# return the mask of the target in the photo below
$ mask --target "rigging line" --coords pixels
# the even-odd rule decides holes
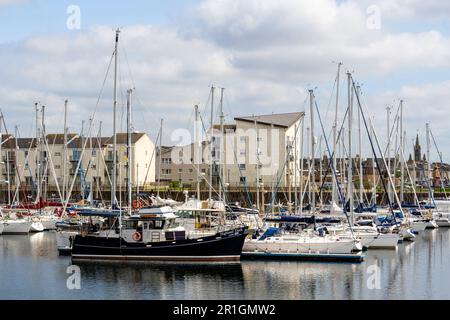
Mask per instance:
[[[25,201],[25,203],[28,204],[28,200],[26,194],[25,189],[20,179],[20,174],[19,176],[19,184],[22,188],[21,187],[22,191]],[[2,121],[5,129],[6,134],[9,135],[8,128],[7,128],[3,113],[0,109]],[[35,138],[33,137],[31,142],[29,150],[28,155],[25,160],[26,164],[28,161],[32,146]],[[16,175],[19,174],[18,167],[16,167],[15,172],[16,170]],[[23,174],[25,173],[26,167],[24,166]],[[15,200],[15,195],[13,200]],[[18,194],[18,189],[17,192]]]
[[[342,203],[343,203],[343,211],[347,219],[353,239],[355,239],[355,236],[353,231],[353,227],[351,223],[351,221],[346,209],[346,200],[343,194],[343,192],[341,188],[340,183],[337,183],[338,193]],[[319,108],[317,102],[318,101],[315,101],[315,105],[323,135],[325,135],[325,131],[321,116],[320,115]],[[339,181],[337,175],[336,171],[333,164],[333,161],[330,161],[332,170],[334,175],[336,179],[336,181]],[[332,157],[331,151],[329,145],[328,140],[325,136],[325,141],[327,149],[328,154]]]
[[[281,182],[282,179],[286,170],[287,165],[289,158],[289,154],[287,154],[284,162],[282,171],[279,174],[277,183],[275,187],[272,195],[270,208],[269,212],[270,211],[274,210],[272,204],[275,203],[276,197],[276,195],[280,186]],[[298,126],[296,129],[295,135],[293,136],[297,137],[300,130],[298,129],[302,126]],[[315,156],[316,155],[313,155],[313,160]]]
[[[342,121],[341,127],[339,131],[338,130],[337,141],[341,141],[340,140],[344,133],[344,126],[349,113],[349,111],[348,106],[344,115],[344,119]],[[326,172],[325,171],[324,181],[325,183],[325,180],[330,172],[331,168],[331,163],[329,163]],[[330,162],[333,162],[334,157],[336,156],[337,150],[333,150],[333,152],[331,155]],[[323,192],[324,184],[323,182],[323,184],[320,189],[320,192]],[[341,159],[340,159],[341,161],[343,160]]]
[[[93,112],[89,126],[88,134],[91,135],[91,132],[94,120],[97,113],[98,108],[104,89],[107,80],[111,65],[114,58],[117,53],[115,49],[114,49],[109,63],[107,69],[102,85],[97,101],[96,105]],[[76,181],[78,172],[80,168],[84,153],[85,150],[89,139],[86,139],[84,143],[83,150],[82,148],[80,159],[78,162],[72,182],[63,206],[63,212],[66,212],[67,208],[73,189],[74,185]]]
[[[150,171],[151,165],[156,154],[157,147],[155,145],[155,148],[153,148],[152,156],[151,156],[149,165],[147,169],[146,175],[144,181],[144,189],[147,182],[148,176]],[[155,141],[158,141],[160,138],[160,134],[159,132]],[[160,150],[160,157],[162,157],[162,150]],[[161,168],[158,169],[161,170]],[[160,133],[160,130],[159,131]],[[155,166],[156,168],[156,165]]]
[[[355,93],[360,111],[361,117],[367,132],[374,157],[376,162],[376,167],[381,178],[382,175],[381,167],[379,164],[376,155],[375,147],[373,143],[372,139],[367,123],[366,119],[359,96],[359,94],[354,81],[351,77],[352,87]],[[392,217],[397,225],[397,219],[395,215],[393,205],[388,195],[388,191],[385,180],[381,179],[382,185],[386,195],[388,204],[392,212]],[[382,151],[380,145],[379,145],[377,136],[374,128],[372,126],[372,131],[374,132],[375,140],[377,144],[380,153],[382,156]],[[388,171],[387,165],[384,156],[382,158],[386,171]],[[390,172],[388,172],[388,177],[392,185]],[[402,207],[400,203],[397,199],[400,210],[402,210]],[[396,192],[394,192],[396,198],[398,198]],[[394,188],[395,190],[395,185]]]
[[[442,154],[439,149],[437,143],[433,134],[431,128],[429,130],[435,147],[438,153],[440,161],[441,167],[439,167],[439,171],[441,183],[441,186],[443,190],[445,198],[447,198],[447,195],[446,190],[444,184],[444,182],[442,178],[443,174],[442,170],[443,164],[443,159]],[[431,159],[429,159],[428,160],[431,164]]]

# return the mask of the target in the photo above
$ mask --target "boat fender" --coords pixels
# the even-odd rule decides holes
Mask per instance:
[[[141,233],[137,232],[135,232],[132,237],[134,241],[139,241],[143,238],[142,237]]]
[[[142,208],[142,202],[138,200],[134,200],[132,203],[133,210],[134,209],[138,209]]]

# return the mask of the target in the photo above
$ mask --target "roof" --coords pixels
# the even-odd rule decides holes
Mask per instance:
[[[261,115],[245,117],[239,117],[234,119],[237,121],[241,121],[250,122],[254,123],[255,121],[260,124],[273,125],[279,127],[288,128],[295,124],[299,120],[305,115],[304,112],[296,112],[292,113],[275,114],[265,115]]]
[[[76,134],[70,133],[72,134],[67,134],[68,148],[82,148],[82,139]],[[56,145],[64,145],[64,134],[47,134],[47,141],[49,146]],[[33,148],[35,148],[37,143],[35,138],[17,138],[17,144],[20,149],[29,149],[33,142]],[[6,149],[14,149],[16,145],[15,139],[10,135],[2,134],[2,141],[5,143],[1,146]],[[103,146],[113,143],[113,137],[92,137],[92,142],[93,146],[98,147],[98,141],[100,141],[100,145]],[[127,133],[117,133],[117,144],[127,144]],[[131,135],[132,144],[136,143],[139,140],[147,134],[143,133],[138,133],[136,132]],[[83,141],[87,141],[84,139],[90,139],[85,136]],[[5,140],[10,139],[7,141]]]

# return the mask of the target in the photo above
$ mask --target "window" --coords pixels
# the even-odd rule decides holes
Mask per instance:
[[[240,150],[240,154],[241,156],[245,156],[246,154],[246,150]]]
[[[189,172],[192,173],[195,171],[192,169],[190,169]]]
[[[246,164],[239,164],[239,169],[243,171],[246,170]]]
[[[61,166],[59,165],[55,165],[55,169],[61,169]]]
[[[245,184],[247,180],[246,177],[240,177],[240,182],[241,184]]]
[[[178,173],[182,174],[180,173],[183,173],[183,169],[179,169],[178,172]]]
[[[171,169],[163,169],[162,171],[163,175],[170,175],[172,173]]]
[[[61,155],[61,153],[59,152],[55,152],[55,157],[60,157]]]
[[[246,142],[246,138],[247,137],[243,136],[241,137],[240,138],[241,143],[242,142]]]

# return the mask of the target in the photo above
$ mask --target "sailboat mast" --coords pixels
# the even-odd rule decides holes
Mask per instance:
[[[127,169],[127,180],[128,202],[128,214],[131,215],[132,193],[132,172],[131,168],[132,160],[132,152],[131,148],[132,144],[132,123],[131,119],[132,97],[132,91],[130,88],[127,92],[127,160],[128,164]]]
[[[429,194],[430,200],[433,199],[432,184],[432,172],[430,154],[430,148],[431,144],[430,137],[430,126],[428,122],[426,125],[426,132],[427,152],[427,160],[426,158],[427,164],[427,175],[426,179],[428,180],[429,184]]]
[[[352,79],[351,73],[347,72],[348,82],[348,130],[348,175],[348,191],[347,191],[350,209],[351,223],[352,227],[354,224],[354,210],[353,187],[353,170],[352,147],[352,143],[353,111],[353,92],[351,83]]]
[[[387,114],[387,162],[388,160],[387,166],[388,172],[388,176],[390,176],[391,172],[391,141],[390,122],[390,112],[391,108],[389,107],[386,108]],[[392,198],[391,197],[391,185],[392,184],[388,183],[388,202],[391,202]]]
[[[337,133],[338,119],[339,104],[340,82],[340,75],[342,64],[343,63],[338,63],[337,81],[336,92],[335,117],[333,125],[333,147],[334,155],[332,160],[333,162],[333,166],[336,170],[337,166],[337,148],[338,140],[337,142],[338,137]],[[336,175],[332,174],[332,204],[338,203],[337,186]]]
[[[314,132],[314,92],[313,90],[309,90],[310,100],[310,114],[311,126],[310,130],[311,140],[311,166],[310,170],[311,174],[311,213],[313,214],[315,213],[316,205],[315,193],[316,189],[315,178],[315,144],[316,144]]]
[[[260,205],[260,172],[259,168],[260,164],[259,157],[259,134],[256,117],[254,115],[254,122],[256,137],[256,201],[257,199],[256,204],[257,210],[261,210]]]
[[[221,182],[219,183],[220,197],[221,199],[224,203],[226,206],[225,191],[226,193],[225,186],[225,140],[224,119],[223,104],[224,94],[225,88],[221,88],[220,109],[220,124],[221,136],[220,143],[221,141],[220,152],[220,159],[219,164],[220,168],[219,173],[220,171],[220,178]]]
[[[358,107],[358,142],[359,164],[359,200],[362,205],[364,202],[364,182],[363,167],[362,146],[362,139],[361,118],[361,112]],[[358,84],[357,89],[357,95],[360,96],[361,94],[361,88]]]
[[[215,88],[213,85],[211,88],[211,115],[210,122],[211,132],[209,156],[210,160],[209,173],[209,200],[211,204],[212,198],[212,193],[213,173],[213,155],[212,157],[213,151],[213,132],[214,112],[214,96]]]
[[[42,106],[41,111],[41,129],[42,127],[41,137],[44,143],[45,146],[46,142],[46,138],[45,121],[45,106]],[[47,173],[47,166],[42,166],[44,167],[42,171],[42,177],[43,187],[44,189],[42,193],[44,199],[47,199],[47,186],[48,188],[47,179],[48,181]],[[43,161],[48,161],[45,157]]]
[[[113,162],[112,175],[111,198],[111,203],[113,210],[116,205],[116,195],[117,175],[116,177],[117,171],[117,145],[116,126],[117,116],[116,118],[117,110],[117,86],[118,52],[118,48],[120,29],[117,29],[116,32],[114,58],[115,56],[114,69],[114,93],[113,116]]]
[[[405,175],[404,154],[404,149],[405,145],[403,129],[403,108],[404,102],[402,99],[400,102],[400,155],[401,177],[400,196],[400,200],[403,204],[404,200],[404,182]]]
[[[63,187],[62,185],[63,190],[62,195],[63,195],[63,199],[66,200],[66,178],[67,174],[66,170],[67,164],[67,115],[68,101],[66,98],[64,108],[64,128],[63,157],[62,159],[63,163]]]
[[[40,133],[39,124],[39,112],[38,103],[35,103],[35,116],[36,136],[36,151],[35,155],[36,169],[36,201],[39,201],[40,193],[40,159],[39,144],[40,146],[39,139],[40,136],[39,131]]]
[[[160,195],[161,175],[162,159],[162,137],[163,131],[164,119],[161,119],[159,137],[159,164],[157,190],[157,196],[159,199]]]
[[[194,150],[195,158],[194,156],[195,163],[197,167],[196,173],[197,187],[197,200],[199,201],[201,200],[200,181],[200,162],[202,158],[201,151],[201,147],[202,143],[201,141],[199,129],[200,124],[199,121],[199,106],[195,104],[195,124],[194,128],[195,132],[194,146]]]

